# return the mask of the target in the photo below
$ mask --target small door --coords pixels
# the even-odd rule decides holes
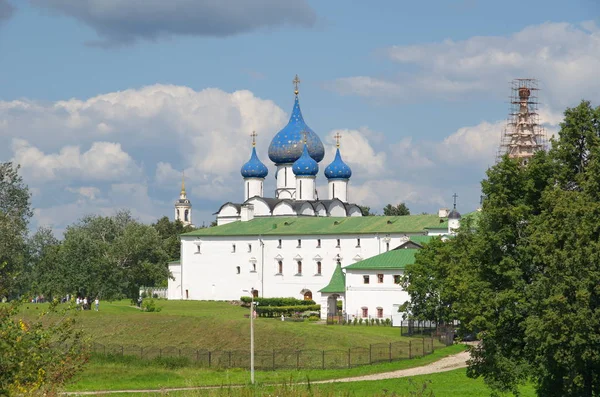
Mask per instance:
[[[253,289],[252,292],[254,298],[258,298],[259,294],[259,291],[255,289]]]
[[[312,292],[310,291],[306,291],[304,294],[304,300],[312,300]]]

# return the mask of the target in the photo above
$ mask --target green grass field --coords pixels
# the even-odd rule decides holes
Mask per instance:
[[[78,326],[85,330],[93,342],[104,344],[132,345],[162,347],[191,347],[212,350],[247,350],[250,344],[249,319],[243,316],[249,313],[249,309],[223,302],[175,301],[159,300],[158,305],[163,309],[159,312],[148,313],[131,306],[130,301],[101,302],[100,311],[96,312],[92,310],[79,312],[77,316]],[[271,318],[257,318],[255,324],[255,346],[256,350],[348,349],[352,347],[366,347],[373,343],[386,343],[409,339],[400,336],[399,328],[380,326],[328,326],[311,322],[284,322]],[[30,316],[41,310],[45,305],[27,304],[24,310],[25,316]]]
[[[241,385],[249,383],[250,374],[248,369],[229,369],[217,370],[187,366],[173,369],[168,362],[145,361],[132,358],[127,358],[121,361],[116,361],[108,358],[92,360],[86,367],[84,373],[79,376],[76,381],[67,388],[71,391],[149,389],[197,386]],[[308,379],[313,380],[335,379],[391,371],[424,365],[438,360],[443,357],[463,351],[466,348],[462,345],[454,345],[436,350],[433,354],[413,359],[357,367],[346,369],[324,370],[295,370],[257,371],[255,376],[258,383],[267,383],[303,382]]]
[[[154,397],[163,396],[186,397],[190,396],[215,397],[227,396],[232,397],[276,396],[281,397],[327,397],[350,396],[357,397],[386,396],[390,397],[413,396],[431,396],[430,391],[436,397],[478,397],[490,395],[490,390],[481,379],[471,379],[467,377],[465,368],[441,373],[396,379],[342,383],[318,384],[307,385],[295,383],[288,378],[286,384],[281,386],[267,386],[259,384],[254,387],[248,386],[241,388],[223,387],[218,389],[186,391],[153,393],[136,393],[110,394],[111,397],[126,396],[140,396]],[[535,397],[535,391],[530,384],[520,388],[521,397]],[[419,395],[425,385],[425,392]]]
[[[248,350],[250,343],[248,309],[225,302],[171,301],[162,300],[157,304],[162,308],[160,312],[148,313],[131,306],[129,301],[101,302],[100,311],[83,311],[76,314],[77,326],[84,330],[93,342],[108,345],[133,345],[149,347],[189,347],[212,350]],[[141,360],[134,357],[116,357],[93,355],[82,374],[68,387],[69,391],[154,389],[176,387],[236,385],[248,384],[250,372],[246,369],[225,369],[203,368],[169,359]],[[258,318],[255,323],[255,338],[256,350],[345,350],[355,347],[366,347],[370,344],[412,340],[420,344],[421,339],[401,337],[399,328],[380,326],[328,325],[311,322],[282,322],[277,319]],[[256,381],[261,384],[294,383],[364,375],[424,365],[465,349],[460,345],[445,347],[436,342],[434,353],[425,357],[342,369],[256,371]],[[374,395],[363,391],[373,386],[359,386],[361,382],[344,385],[319,385],[327,395],[342,395],[347,391],[354,393],[349,395]],[[43,309],[45,305],[26,304],[23,308],[23,318],[32,317]],[[236,393],[252,393],[239,395],[263,395],[263,391],[255,389],[240,390],[236,389]],[[460,374],[455,376],[454,381],[472,382]],[[439,380],[442,385],[453,380]],[[387,381],[379,381],[377,388]]]

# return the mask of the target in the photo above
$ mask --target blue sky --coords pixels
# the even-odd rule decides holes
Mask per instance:
[[[250,154],[248,134],[255,128],[259,134],[258,155],[274,170],[265,155],[269,140],[285,123],[293,104],[293,75],[301,76],[301,104],[305,119],[329,147],[322,169],[333,159],[332,135],[342,131],[342,154],[354,170],[349,199],[381,211],[384,204],[405,201],[414,212],[432,212],[449,203],[456,190],[462,210],[471,211],[477,206],[479,183],[493,158],[507,112],[510,79],[531,76],[540,79],[541,118],[549,133],[555,133],[563,109],[585,98],[599,103],[600,84],[596,71],[600,66],[599,3],[592,0],[554,1],[387,1],[371,2],[254,0],[200,1],[0,0],[0,161],[17,161],[32,192],[36,213],[33,225],[48,224],[60,230],[86,213],[107,213],[126,206],[145,222],[172,213],[181,171],[186,170],[196,223],[207,222],[224,201],[240,201],[243,192],[239,170]]]

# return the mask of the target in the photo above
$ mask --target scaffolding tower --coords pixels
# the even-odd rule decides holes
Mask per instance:
[[[535,79],[514,79],[511,83],[511,89],[509,117],[506,125],[502,133],[500,145],[497,155],[497,162],[506,154],[511,158],[515,158],[519,160],[522,165],[526,165],[535,152],[546,149],[547,142],[545,130],[540,125],[538,111],[538,81]]]

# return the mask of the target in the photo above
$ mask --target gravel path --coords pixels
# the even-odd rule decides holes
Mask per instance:
[[[320,384],[342,382],[351,382],[389,379],[436,373],[444,372],[467,367],[467,362],[470,354],[466,351],[457,354],[445,357],[439,360],[423,366],[389,372],[375,374],[362,376],[316,381],[312,381],[311,384]],[[167,388],[159,389],[123,390],[90,391],[84,392],[68,392],[63,394],[68,395],[77,396],[84,395],[105,395],[119,393],[161,393],[173,391],[179,391],[209,389],[214,389],[222,387],[220,386],[200,386],[196,387]],[[230,387],[243,387],[243,385],[231,385]]]

